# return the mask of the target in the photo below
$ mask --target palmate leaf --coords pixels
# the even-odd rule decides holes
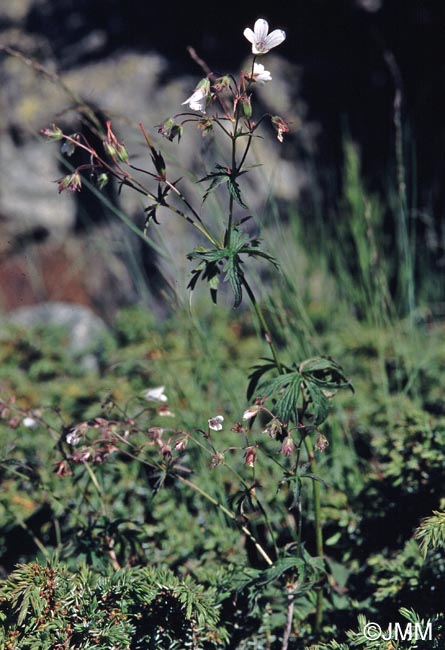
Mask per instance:
[[[345,375],[340,365],[330,358],[321,356],[312,358],[305,361],[300,364],[299,370],[304,377],[321,388],[327,390],[333,390],[345,388],[350,388],[354,393],[354,388]]]
[[[156,217],[156,213],[159,206],[166,206],[165,198],[166,198],[170,190],[170,187],[163,187],[160,182],[158,185],[157,200],[149,206],[143,210],[146,212],[146,217],[144,227],[144,231],[145,233],[152,219],[158,226],[159,224]]]
[[[213,177],[210,184],[206,190],[203,196],[203,204],[210,194],[219,186],[225,182],[227,182],[226,174],[218,174]],[[205,181],[203,180],[208,180],[208,177],[206,177],[197,182]]]
[[[274,408],[274,412],[277,418],[282,422],[286,423],[295,417],[302,384],[302,376],[295,372],[289,383],[276,402]]]
[[[236,179],[247,171],[247,170],[241,172],[237,170],[233,171],[229,168],[217,163],[215,167],[217,171],[209,173],[197,181],[199,183],[207,181],[211,182],[204,194],[203,199],[203,203],[211,193],[219,186],[224,183],[227,183],[228,188],[231,195],[237,202],[242,207],[246,209],[248,207],[243,200],[241,196],[241,191],[238,183]]]
[[[192,276],[187,286],[190,290],[194,290],[197,283],[200,278],[208,283],[212,300],[216,305],[217,299],[217,292],[219,284],[219,278],[221,271],[216,261],[211,261],[203,260],[192,272]]]
[[[234,308],[238,307],[241,303],[242,299],[242,286],[244,275],[241,265],[242,263],[238,255],[233,255],[227,259],[227,262],[224,268],[226,274],[226,278],[230,283],[234,296]]]
[[[283,368],[284,372],[277,377],[270,379],[262,379],[264,374],[277,367],[270,359],[266,364],[255,366],[249,378],[250,380],[247,395],[249,399],[255,390],[259,391],[261,397],[269,398],[274,397],[273,413],[283,424],[290,421],[299,422],[299,409],[304,411],[302,415],[310,422],[311,426],[319,426],[327,417],[331,407],[330,399],[338,388],[347,388],[354,389],[337,363],[329,358],[317,357],[301,363],[298,370],[292,370],[287,367]]]
[[[288,423],[292,418],[296,416],[296,411],[302,383],[303,379],[301,375],[298,371],[290,371],[275,378],[264,381],[259,384],[258,388],[261,394],[265,397],[270,397],[274,395],[278,396],[273,408],[274,414],[281,422]]]
[[[331,405],[330,401],[319,387],[315,384],[309,381],[305,381],[304,383],[311,405],[311,414],[313,417],[312,425],[316,426],[322,423],[328,416]]]
[[[246,394],[248,400],[251,399],[257,387],[262,376],[268,372],[276,369],[276,363],[274,360],[266,358],[261,358],[268,363],[265,363],[260,365],[256,365],[252,367],[251,372],[248,377],[249,382]]]
[[[243,200],[241,196],[241,191],[239,185],[236,180],[233,179],[229,177],[228,182],[227,180],[229,190],[231,195],[242,208],[248,209],[248,207]]]
[[[250,239],[247,233],[237,228],[232,228],[229,246],[216,247],[212,249],[198,248],[186,256],[190,260],[200,260],[200,264],[192,271],[192,277],[187,287],[193,290],[199,278],[206,280],[209,284],[213,299],[215,303],[221,269],[217,266],[224,261],[226,262],[222,270],[225,276],[225,280],[230,283],[235,298],[234,307],[238,307],[242,300],[242,288],[244,281],[243,262],[241,255],[255,256],[263,258],[277,266],[277,264],[273,258],[259,248],[257,239]],[[229,239],[226,233],[225,242]]]
[[[291,556],[280,558],[271,566],[264,569],[251,572],[251,576],[241,581],[237,588],[238,593],[246,588],[253,591],[251,600],[255,598],[255,592],[262,593],[265,587],[278,581],[285,575],[291,572],[298,576],[299,587],[293,593],[295,598],[305,593],[313,587],[320,579],[322,575],[326,573],[326,569],[322,558],[318,557],[312,557],[303,549],[303,556]]]

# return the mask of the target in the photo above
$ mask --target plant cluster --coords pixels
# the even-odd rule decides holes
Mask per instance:
[[[214,74],[194,55],[206,75],[182,104],[188,108],[158,125],[158,135],[179,143],[186,125],[193,125],[205,136],[218,133],[228,142],[229,160],[218,160],[198,182],[206,184],[200,208],[193,205],[144,126],[140,126],[152,162],[149,170],[134,166],[130,153],[112,129],[111,121],[93,121],[103,145],[99,152],[81,133],[66,134],[56,124],[42,132],[51,140],[62,142],[62,155],[85,154],[85,160],[57,182],[59,191],[81,191],[86,176],[101,190],[113,178],[121,190],[134,190],[146,200],[145,238],[148,226],[162,227],[162,214],[169,210],[196,231],[199,242],[186,258],[192,263],[190,291],[204,281],[215,304],[223,286],[230,286],[235,308],[248,303],[260,336],[250,349],[248,377],[231,374],[225,379],[215,376],[232,372],[234,357],[250,336],[242,333],[246,313],[224,322],[224,348],[219,338],[221,323],[211,323],[208,332],[184,333],[183,321],[161,332],[133,310],[116,322],[116,345],[108,344],[99,384],[96,376],[83,395],[72,387],[82,373],[67,377],[68,385],[52,387],[45,405],[36,407],[15,393],[23,375],[18,371],[10,396],[1,391],[0,418],[7,435],[0,461],[5,491],[1,503],[7,523],[2,534],[7,575],[0,588],[3,643],[8,648],[256,648],[283,650],[307,647],[328,650],[383,646],[366,644],[365,616],[383,616],[390,603],[408,617],[435,616],[434,604],[421,603],[427,584],[434,592],[444,575],[438,562],[424,563],[415,535],[430,560],[440,555],[443,536],[440,491],[443,426],[409,412],[396,425],[379,401],[374,417],[363,418],[361,439],[344,440],[344,433],[356,427],[347,391],[338,396],[346,414],[344,430],[329,420],[332,400],[341,389],[353,389],[340,364],[324,353],[297,361],[276,331],[285,316],[270,320],[249,273],[253,263],[266,262],[279,271],[279,264],[260,239],[247,229],[252,217],[244,195],[242,178],[248,171],[249,154],[261,127],[270,122],[280,143],[291,127],[281,116],[254,114],[257,85],[272,82],[271,74],[256,60],[284,41],[286,34],[261,18],[243,32],[252,49],[252,64],[238,76]],[[41,358],[23,333],[14,337],[6,355],[43,382],[58,379],[64,364],[53,350]],[[388,540],[381,540],[381,528],[398,507],[403,511],[403,527]],[[222,227],[206,208],[210,194],[223,196],[226,209]],[[30,541],[14,571],[9,551],[21,534]],[[366,281],[376,268],[363,247],[359,262]],[[218,359],[217,365],[192,354],[195,346]],[[437,611],[436,640],[442,637],[442,617]],[[383,289],[375,309],[383,308],[388,293]],[[359,632],[342,633],[354,625],[360,610]],[[414,593],[419,612],[407,611]],[[367,296],[375,293],[376,284],[367,282]],[[30,560],[37,547],[42,560]],[[163,366],[158,377],[151,368]]]

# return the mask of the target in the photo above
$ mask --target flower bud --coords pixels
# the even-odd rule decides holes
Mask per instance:
[[[286,456],[290,456],[292,453],[295,447],[294,443],[291,437],[287,436],[283,441],[280,451],[280,453],[284,454]]]
[[[109,179],[108,175],[104,172],[97,177],[96,183],[99,190],[102,190],[108,183]]]
[[[243,420],[248,420],[257,415],[257,414],[260,410],[260,405],[257,405],[257,404],[250,407],[244,411],[243,416]]]
[[[224,464],[225,460],[224,455],[223,453],[218,453],[212,456],[211,464],[212,469],[213,468],[221,464]]]
[[[55,474],[62,477],[71,475],[72,473],[67,460],[61,460],[56,465],[54,470]]]
[[[271,438],[276,438],[277,434],[281,434],[283,426],[281,422],[277,419],[275,418],[271,420],[263,431],[263,433],[267,433]]]
[[[252,111],[251,100],[250,96],[244,95],[241,98],[241,103],[243,111],[245,117],[249,119],[252,115]]]
[[[289,128],[289,123],[284,120],[279,116],[271,116],[271,121],[277,132],[277,138],[279,142],[283,142],[283,134],[288,133],[290,129]]]
[[[223,76],[217,79],[216,79],[214,84],[213,85],[214,89],[216,92],[220,92],[227,88],[229,88],[230,84],[230,78],[227,76]]]
[[[106,121],[107,131],[107,136],[103,143],[104,149],[107,155],[108,155],[112,158],[117,158],[121,162],[128,162],[129,157],[128,152],[125,146],[118,141],[116,137],[111,128],[111,121]]]
[[[185,435],[177,440],[174,445],[174,450],[178,452],[181,452],[185,450],[188,444],[188,435]]]
[[[183,131],[183,127],[175,123],[175,121],[171,118],[169,118],[159,125],[158,131],[163,137],[167,138],[171,143],[177,136],[179,144]]]
[[[82,183],[80,174],[77,172],[72,173],[61,178],[56,181],[59,185],[58,186],[58,192],[60,193],[65,190],[68,190],[72,192],[80,191]]]
[[[40,131],[41,134],[47,137],[51,140],[58,140],[62,139],[63,135],[63,133],[61,129],[54,124],[52,124],[50,128],[42,129]]]
[[[213,123],[211,119],[207,119],[203,118],[198,122],[197,126],[202,132],[203,136],[207,135],[213,131]]]
[[[245,461],[248,466],[253,468],[255,464],[257,456],[257,451],[255,447],[251,446],[246,449],[245,457]]]
[[[120,162],[127,162],[129,158],[129,155],[127,150],[125,146],[121,144],[118,143],[116,146],[116,156]]]
[[[329,446],[329,442],[324,434],[323,434],[319,432],[317,436],[316,441],[314,446],[315,450],[322,452]]]

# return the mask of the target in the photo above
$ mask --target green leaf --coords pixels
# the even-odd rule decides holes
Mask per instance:
[[[313,406],[313,424],[316,426],[322,423],[328,416],[331,405],[329,400],[318,386],[306,380],[305,383],[305,387],[308,393],[309,399]]]
[[[275,361],[267,358],[263,358],[263,360],[269,362],[261,365],[257,365],[252,367],[252,372],[248,375],[249,382],[246,394],[248,400],[250,400],[254,393],[259,381],[263,375],[271,370],[276,370],[277,367]]]
[[[259,390],[264,392],[265,396],[270,397],[278,393],[279,395],[274,407],[274,415],[282,422],[287,423],[291,419],[296,419],[297,403],[299,398],[302,381],[302,377],[298,371],[288,372],[270,380],[263,382],[259,385]]]
[[[227,259],[226,265],[224,269],[226,273],[227,278],[230,283],[235,298],[234,307],[238,307],[241,303],[242,299],[242,286],[244,275],[238,255],[233,255]]]
[[[241,192],[238,184],[234,179],[230,178],[228,180],[228,185],[231,196],[235,199],[240,206],[246,209],[248,209],[248,207],[242,199],[241,196]]]
[[[292,379],[276,403],[274,409],[276,417],[283,422],[288,422],[293,419],[295,420],[302,381],[302,377],[298,373],[294,373]]]
[[[309,378],[311,382],[325,389],[336,389],[349,388],[354,392],[353,386],[347,379],[340,365],[328,357],[317,357],[306,360],[300,364],[299,370],[305,378]]]

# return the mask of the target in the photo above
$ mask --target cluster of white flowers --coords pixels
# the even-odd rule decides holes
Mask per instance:
[[[285,32],[280,29],[276,29],[269,33],[269,26],[267,20],[260,18],[255,21],[254,29],[247,27],[243,33],[245,37],[252,45],[252,52],[255,56],[265,54],[275,47],[279,45],[285,40],[286,36]],[[208,79],[203,79],[197,86],[191,96],[182,103],[182,105],[188,105],[191,110],[205,113],[210,99],[210,83]],[[272,80],[270,72],[266,70],[263,65],[254,62],[251,79],[256,82],[262,84]]]

